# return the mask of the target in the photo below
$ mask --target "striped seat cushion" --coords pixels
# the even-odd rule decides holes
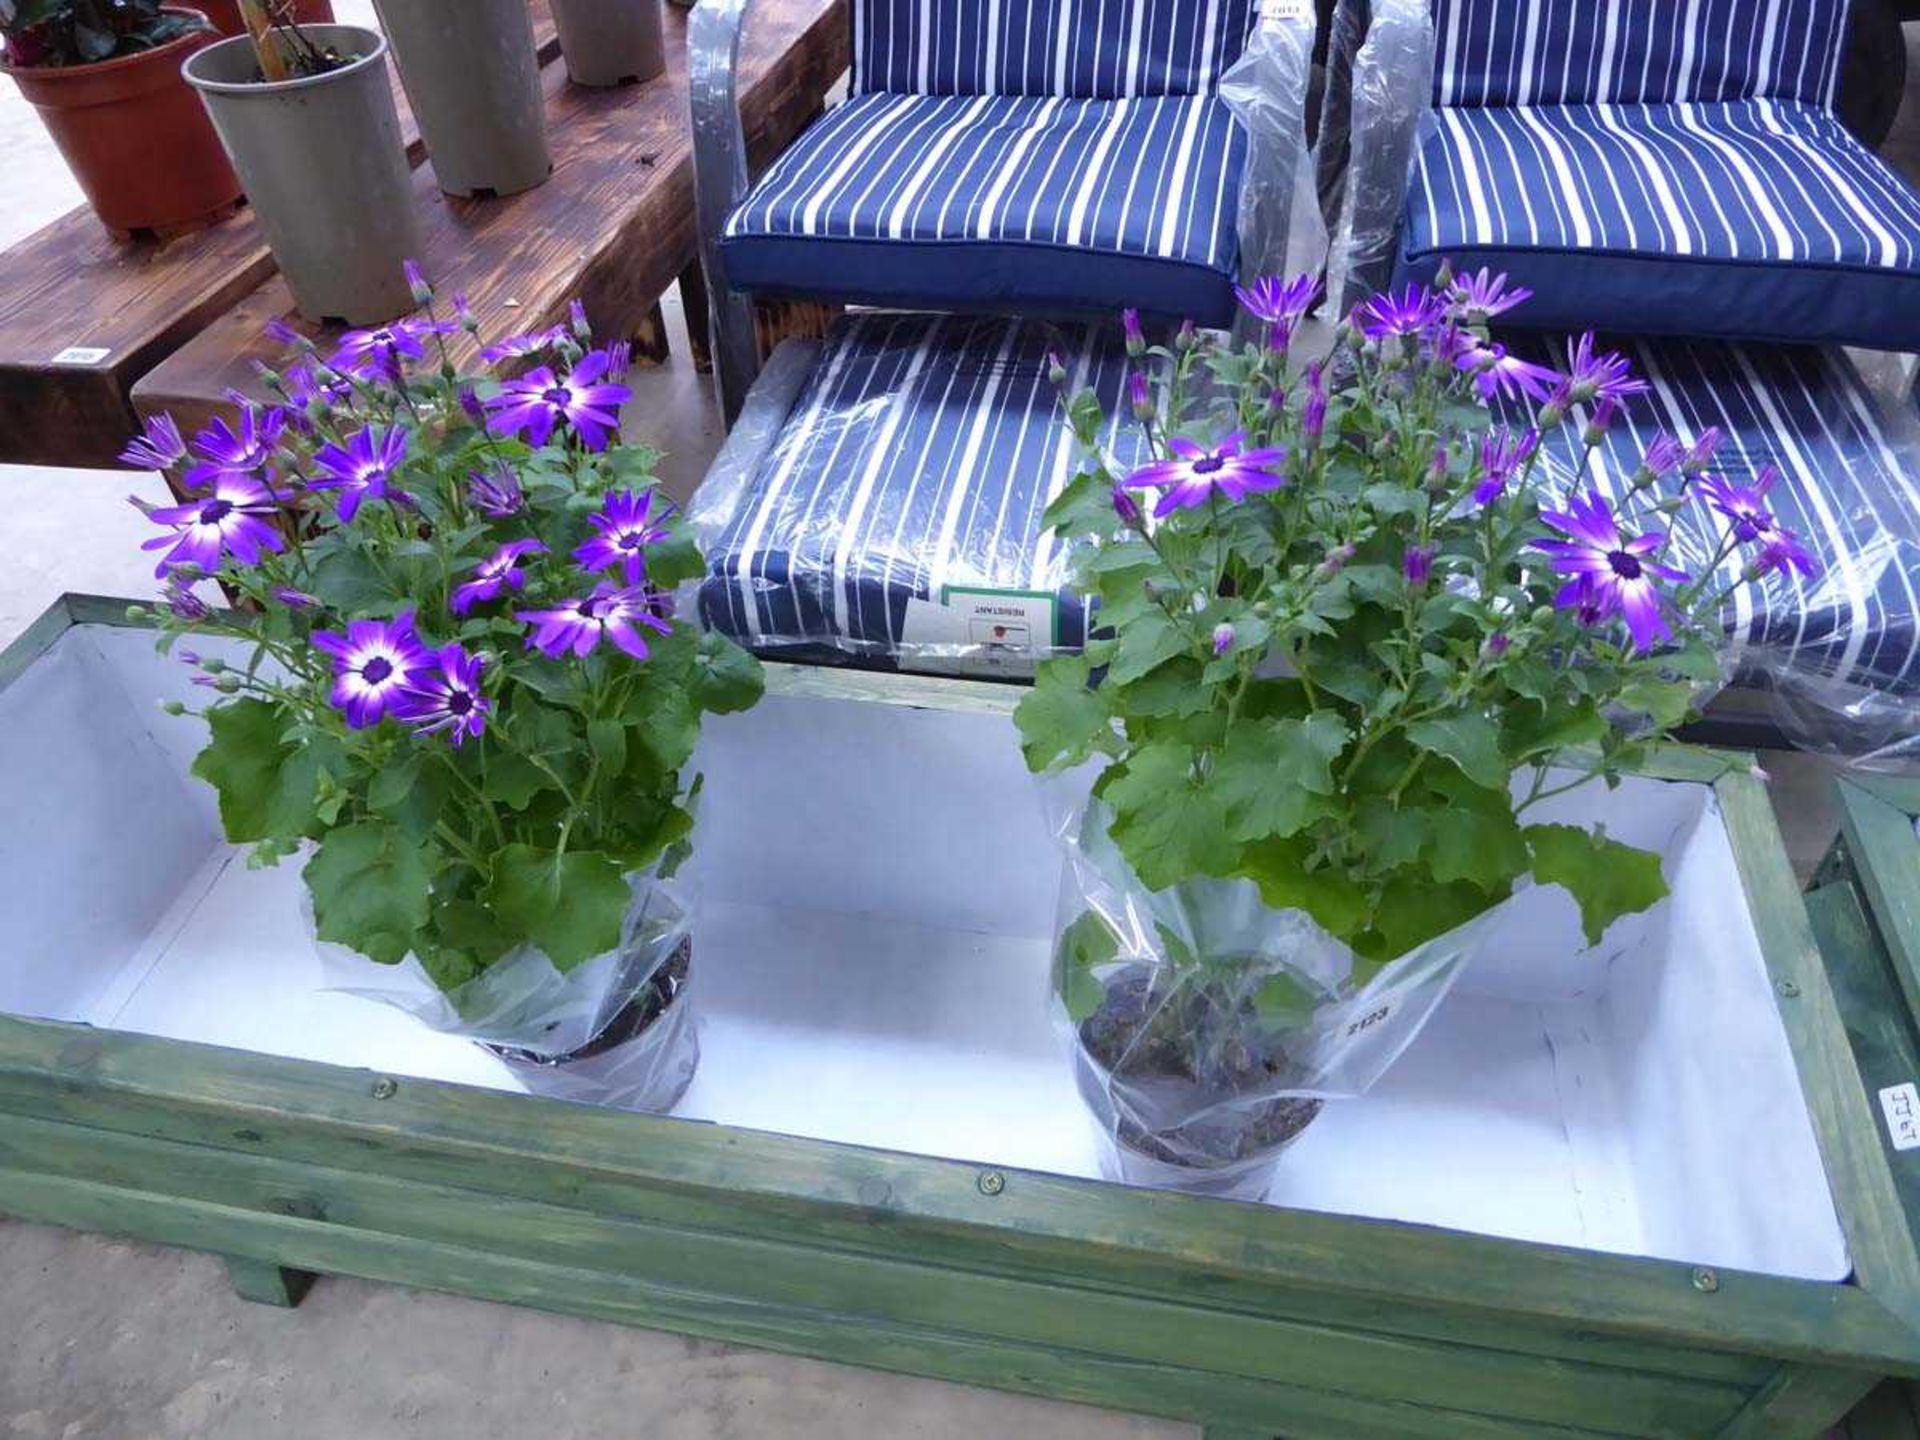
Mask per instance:
[[[784,426],[732,516],[704,541],[710,571],[698,598],[703,623],[763,652],[801,649],[890,658],[901,646],[909,600],[940,602],[947,587],[1058,593],[1068,577],[1065,555],[1040,524],[1046,505],[1075,474],[1077,452],[1046,371],[1048,349],[1059,348],[1078,386],[1091,385],[1117,416],[1126,367],[1124,348],[1103,329],[981,318],[867,313],[839,321]],[[1058,606],[1058,643],[1075,648],[1084,642],[1085,608],[1069,593]],[[1117,423],[1112,442],[1124,450],[1136,432]]]
[[[1238,193],[1247,142],[1223,102],[1211,96],[1094,100],[992,96],[908,96],[874,93],[857,96],[816,123],[769,170],[724,227],[722,246],[728,280],[735,288],[904,306],[1113,313],[1124,307],[1219,324],[1232,315]]]
[[[989,94],[1094,98],[1211,93],[1243,48],[1258,14],[1257,0],[856,0],[853,9],[853,92],[965,95]]]
[[[1628,356],[1653,389],[1626,408],[1596,455],[1589,474],[1611,501],[1623,498],[1646,447],[1661,428],[1689,443],[1712,425],[1726,432],[1712,468],[1731,479],[1745,482],[1770,463],[1783,473],[1769,497],[1778,522],[1797,532],[1826,568],[1816,581],[1780,574],[1734,589],[1725,618],[1734,661],[1745,666],[1884,691],[1920,692],[1920,478],[1899,438],[1916,417],[1889,423],[1842,350],[1816,347],[1748,347],[1709,342],[1632,342],[1615,339],[1607,345]],[[1674,548],[1695,573],[1712,557],[1718,535],[1695,504],[1679,512]],[[1583,414],[1562,432],[1548,461],[1563,491],[1577,471]],[[1727,585],[1739,580],[1742,560],[1733,556],[1721,568]],[[1534,358],[1550,364],[1557,357],[1535,352]]]
[[[1849,343],[1903,350],[1920,348],[1920,195],[1820,108],[1796,102],[1760,99],[1712,103],[1440,108],[1423,140],[1408,204],[1397,281],[1426,279],[1445,257],[1472,269],[1488,264],[1537,292],[1525,313],[1526,324],[1567,330],[1601,325],[1628,333]]]
[[[1848,0],[1434,0],[1436,54],[1433,101],[1439,106],[1495,106],[1726,101],[1760,96],[1808,102],[1829,109],[1846,31]]]

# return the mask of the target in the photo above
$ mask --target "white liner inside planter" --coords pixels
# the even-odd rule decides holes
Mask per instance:
[[[708,777],[694,869],[704,893],[693,962],[705,1057],[678,1114],[771,1131],[1074,1175],[1098,1174],[1096,1138],[1048,1019],[1049,951],[1060,865],[1007,717],[775,694],[752,713],[710,723],[699,760]],[[1331,1104],[1284,1158],[1271,1203],[1818,1280],[1842,1280],[1851,1268],[1718,807],[1707,786],[1638,781],[1557,801],[1544,819],[1603,816],[1615,837],[1662,850],[1674,898],[1582,951],[1573,905],[1558,889],[1534,889],[1513,901],[1492,942],[1394,1069],[1364,1100]],[[298,862],[258,872],[220,839],[210,791],[187,774],[205,725],[159,712],[157,698],[205,698],[141,631],[87,625],[69,631],[0,697],[0,1010],[510,1090],[520,1087],[490,1055],[374,1001],[327,990],[302,914]]]

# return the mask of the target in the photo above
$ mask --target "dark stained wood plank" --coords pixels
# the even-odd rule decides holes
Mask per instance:
[[[0,254],[0,462],[110,467],[136,425],[131,388],[140,377],[272,275],[275,267],[250,211],[245,209],[213,226],[167,241],[113,239],[89,209],[82,205]],[[543,67],[562,68],[547,0],[530,0]],[[390,65],[410,160],[417,166],[426,158],[416,124]],[[102,351],[97,357],[57,364],[55,357],[70,349]]]
[[[694,261],[696,250],[684,13],[668,9],[669,70],[659,81],[614,90],[569,86],[553,67],[543,72],[555,171],[546,185],[506,198],[465,199],[443,196],[425,172],[414,176],[424,239],[423,267],[442,296],[465,292],[488,338],[561,322],[577,296],[601,339],[639,338],[659,298]],[[741,103],[750,146],[759,156],[778,152],[819,110],[824,94],[850,63],[847,0],[761,0],[743,39]],[[172,412],[184,427],[197,427],[228,406],[228,389],[267,399],[255,365],[284,359],[263,329],[277,317],[326,343],[335,331],[308,323],[295,312],[285,283],[276,276],[216,320],[135,386],[135,403],[140,413]],[[465,333],[447,337],[455,364],[474,363],[478,344]]]

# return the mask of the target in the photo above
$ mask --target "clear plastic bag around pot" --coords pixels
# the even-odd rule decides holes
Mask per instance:
[[[684,881],[660,878],[652,870],[628,876],[632,894],[619,945],[563,973],[536,947],[522,946],[452,992],[435,987],[412,955],[399,967],[384,967],[338,944],[316,940],[329,988],[401,1008],[435,1031],[470,1038],[496,1054],[530,1092],[548,1097],[638,1111],[663,1112],[672,1108],[690,1083],[699,1059],[698,1024],[691,991],[693,893]]]
[[[1066,856],[1056,931],[1054,1009],[1082,1093],[1103,1136],[1103,1166],[1110,1179],[1254,1202],[1265,1196],[1281,1152],[1315,1119],[1324,1103],[1363,1095],[1413,1041],[1450,990],[1489,922],[1490,912],[1382,967],[1369,966],[1302,912],[1271,910],[1250,881],[1201,878],[1152,893],[1139,882],[1107,834],[1108,815],[1069,779],[1048,786],[1049,807]]]

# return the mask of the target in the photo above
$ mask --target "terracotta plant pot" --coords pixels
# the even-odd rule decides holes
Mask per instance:
[[[411,179],[386,62],[387,43],[376,31],[342,24],[307,27],[314,43],[357,57],[336,71],[279,82],[262,82],[250,40],[227,39],[191,56],[183,73],[200,94],[243,182],[272,252],[301,312],[310,319],[368,326],[415,308],[402,262],[422,254]]]
[[[238,0],[199,0],[195,8],[201,9],[225,37],[245,35],[245,27],[239,12]],[[300,24],[330,23],[335,19],[331,0],[293,0],[293,19]]]
[[[152,50],[89,65],[54,68],[15,68],[0,62],[41,118],[101,222],[111,231],[123,236],[139,230],[176,231],[219,216],[241,199],[241,185],[197,96],[181,77],[181,62],[219,39],[210,31],[180,37]]]
[[[551,172],[535,38],[526,0],[375,0],[375,7],[387,35],[438,183],[444,192],[462,196],[515,194],[543,183]]]
[[[665,72],[665,53],[660,0],[552,0],[552,13],[570,80],[586,87],[607,87],[629,82],[650,80]]]

